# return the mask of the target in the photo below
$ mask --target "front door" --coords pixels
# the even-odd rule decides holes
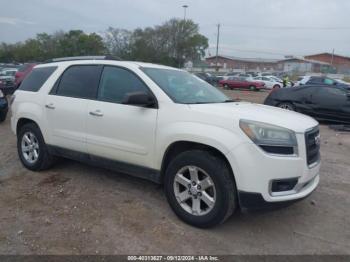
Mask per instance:
[[[130,163],[145,167],[153,167],[152,162],[155,144],[155,136],[158,110],[155,108],[148,108],[123,104],[123,101],[126,95],[133,92],[151,92],[141,79],[132,72],[123,68],[112,66],[105,66],[103,70],[99,87],[96,101],[89,101],[88,106],[87,131],[87,142],[88,152],[92,155],[98,156],[121,162]]]

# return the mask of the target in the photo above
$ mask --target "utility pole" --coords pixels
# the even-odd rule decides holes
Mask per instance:
[[[220,29],[220,24],[221,23],[217,24],[217,36],[216,51],[216,71],[218,71],[218,57],[219,45]]]
[[[331,59],[331,66],[333,66],[334,52],[335,51],[333,47]]]
[[[181,38],[182,36],[185,37],[182,35],[184,32],[184,31],[186,20],[186,11],[189,6],[188,5],[184,5],[182,6],[184,10],[184,17],[183,22],[181,26]],[[178,57],[179,68],[181,68],[182,64],[181,63],[182,57],[183,59],[182,55],[183,56],[181,52],[179,52]],[[180,40],[176,41],[179,42],[179,41]],[[178,42],[177,45],[178,47]]]
[[[333,47],[331,59],[330,65],[331,63],[331,69],[329,69],[328,70],[329,73],[329,70],[332,70],[333,73],[334,69],[333,67],[334,53],[334,49]]]

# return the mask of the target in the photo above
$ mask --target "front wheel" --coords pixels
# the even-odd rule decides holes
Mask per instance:
[[[177,216],[187,223],[197,227],[204,228],[211,227],[223,222],[233,213],[237,206],[236,195],[236,187],[229,168],[224,160],[217,156],[206,151],[196,150],[181,153],[173,159],[166,170],[165,179],[165,191],[169,204]]]

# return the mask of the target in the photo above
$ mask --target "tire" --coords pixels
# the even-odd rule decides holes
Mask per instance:
[[[228,84],[224,84],[223,86],[225,90],[226,88],[226,90],[230,89],[229,85]]]
[[[281,86],[277,84],[273,86],[273,89],[277,89],[281,88]]]
[[[224,160],[207,151],[197,150],[182,152],[171,161],[166,171],[164,184],[166,197],[172,209],[179,218],[190,225],[201,228],[205,228],[212,227],[223,222],[232,215],[237,207],[237,192],[234,180],[232,176],[229,168]],[[197,172],[199,180],[195,181],[197,184],[193,184],[192,170],[194,174]],[[199,201],[199,209],[195,206]],[[198,185],[202,185],[202,188],[198,188]],[[182,202],[179,198],[184,197]],[[205,204],[209,202],[212,206]],[[205,184],[204,181],[211,182]],[[209,199],[214,200],[204,202]],[[182,178],[178,174],[182,174]]]
[[[32,123],[28,123],[21,127],[17,135],[17,149],[19,157],[23,166],[30,170],[35,171],[39,171],[44,170],[49,168],[53,165],[55,161],[55,157],[50,154],[41,132],[39,128],[36,124]],[[23,146],[27,148],[26,150],[23,150]]]
[[[296,111],[296,110],[295,106],[291,103],[287,102],[283,102],[279,104],[278,103],[278,107],[284,109],[292,111]]]
[[[252,91],[257,91],[257,88],[253,85],[248,88]]]

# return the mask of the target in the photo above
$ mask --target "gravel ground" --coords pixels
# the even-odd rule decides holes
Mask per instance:
[[[0,127],[0,254],[194,254],[350,254],[350,134],[337,133],[324,125],[321,126],[322,146],[322,157],[321,180],[318,189],[307,199],[284,209],[268,212],[242,214],[238,212],[224,224],[209,230],[196,229],[181,222],[169,208],[161,187],[147,181],[66,160],[61,161],[49,171],[36,173],[24,169],[19,162],[16,151],[16,140],[10,131],[9,118]],[[256,102],[262,102],[267,92],[226,91],[231,97]]]

